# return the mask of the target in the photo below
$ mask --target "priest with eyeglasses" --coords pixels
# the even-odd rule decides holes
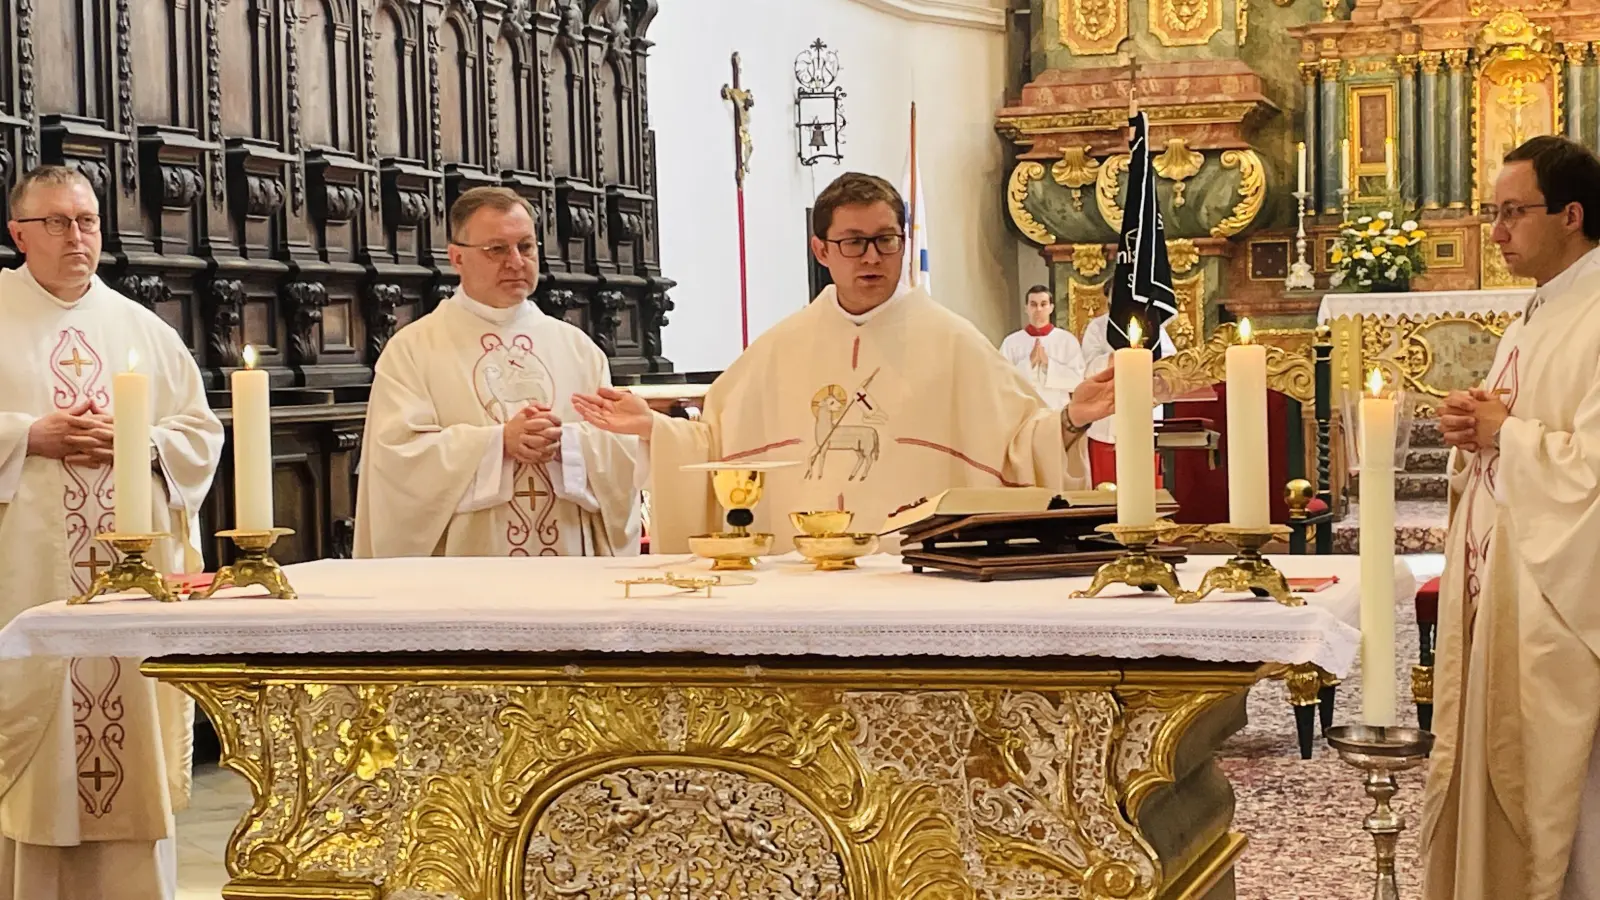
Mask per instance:
[[[711,386],[699,421],[677,420],[656,414],[637,396],[609,389],[574,398],[576,411],[599,428],[640,438],[650,458],[653,551],[682,552],[690,535],[721,530],[721,513],[706,475],[679,471],[685,465],[724,461],[791,462],[770,472],[755,528],[776,534],[780,550],[792,545],[791,511],[852,510],[862,529],[876,529],[896,508],[950,488],[1037,485],[1061,490],[1091,487],[1083,435],[1089,424],[1112,413],[1112,372],[1084,381],[1063,410],[1053,410],[1033,386],[974,325],[902,280],[907,207],[896,189],[879,177],[847,172],[826,188],[814,203],[812,252],[834,280],[806,307],[762,334]]]

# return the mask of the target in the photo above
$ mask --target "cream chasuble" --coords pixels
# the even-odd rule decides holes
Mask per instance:
[[[918,288],[903,292],[866,316],[851,317],[840,308],[831,286],[812,303],[763,334],[711,386],[698,422],[656,415],[651,443],[652,550],[685,553],[689,535],[726,529],[707,474],[679,472],[682,465],[722,460],[789,460],[799,464],[768,473],[765,497],[757,510],[756,529],[777,534],[779,553],[792,547],[791,511],[845,509],[856,512],[855,531],[876,531],[897,508],[949,488],[967,486],[1038,485],[1065,489],[1089,486],[1085,441],[1064,450],[1060,414],[1050,409],[1029,383],[971,323],[936,303]]]
[[[397,332],[379,359],[369,404],[359,480],[355,553],[356,557],[459,556],[637,555],[640,538],[639,492],[636,487],[637,438],[607,434],[582,422],[570,403],[574,392],[590,393],[611,382],[606,356],[581,329],[542,313],[531,301],[505,311],[482,305],[458,292],[432,313]],[[545,465],[522,465],[504,455],[503,422],[533,404],[549,406],[563,424],[559,458]]]
[[[36,419],[87,398],[113,416],[111,381],[136,351],[139,370],[151,376],[153,528],[173,536],[157,544],[152,560],[168,572],[200,571],[198,512],[219,462],[224,431],[206,403],[199,371],[179,335],[159,318],[95,279],[86,297],[68,306],[44,291],[25,269],[0,272],[0,455],[0,625],[29,607],[80,593],[110,561],[111,549],[91,538],[114,527],[113,469],[80,467],[26,453],[29,428]],[[193,705],[182,693],[139,675],[137,659],[73,659],[0,662],[0,900],[52,900],[56,898],[151,898],[171,895],[173,874],[157,866],[157,843],[173,836],[173,810],[188,803]]]
[[[1600,897],[1600,769],[1591,760],[1600,712],[1600,606],[1594,594],[1600,577],[1600,327],[1600,255],[1594,251],[1536,293],[1531,316],[1513,323],[1500,341],[1486,387],[1501,390],[1510,414],[1499,436],[1499,449],[1452,456],[1452,516],[1440,596],[1439,638],[1435,667],[1436,734],[1424,808],[1425,896],[1431,900],[1548,900]]]

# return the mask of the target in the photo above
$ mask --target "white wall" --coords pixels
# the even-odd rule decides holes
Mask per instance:
[[[664,333],[664,352],[681,371],[720,370],[740,353],[739,283],[731,105],[719,95],[731,76],[730,55],[741,52],[744,85],[754,92],[752,170],[745,189],[751,338],[808,302],[805,210],[823,186],[845,170],[869,171],[900,185],[906,169],[909,105],[918,102],[919,159],[925,187],[934,297],[969,318],[997,341],[1019,321],[1016,240],[1006,231],[1003,202],[1005,147],[993,130],[993,114],[1004,104],[1005,33],[982,25],[908,20],[900,7],[929,8],[922,0],[664,0],[649,35],[654,42],[649,73],[650,119],[656,134],[663,274],[679,282],[671,294],[677,306]],[[794,122],[794,59],[818,36],[839,53],[846,120],[843,165],[800,166]],[[1002,0],[940,0],[945,7],[993,8]]]

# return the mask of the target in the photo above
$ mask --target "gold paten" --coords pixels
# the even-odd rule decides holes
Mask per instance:
[[[163,576],[145,557],[157,540],[169,536],[165,533],[129,533],[107,532],[96,536],[94,540],[111,545],[121,557],[105,572],[98,574],[88,589],[83,594],[67,599],[67,605],[82,605],[102,594],[129,591],[140,591],[159,601],[176,602],[179,598],[175,591],[167,584]]]
[[[293,529],[275,528],[268,530],[226,530],[217,532],[217,536],[230,539],[241,550],[242,558],[218,571],[212,583],[205,591],[195,595],[199,599],[209,598],[222,589],[232,587],[261,586],[267,588],[267,596],[282,599],[294,599],[298,596],[288,582],[280,566],[270,555],[270,550],[279,538],[293,534]]]
[[[193,694],[219,731],[223,764],[248,779],[256,800],[227,845],[228,897],[351,900],[410,895],[502,900],[568,897],[613,888],[661,898],[714,896],[717,884],[743,886],[727,896],[934,900],[1025,895],[1145,900],[1200,897],[1228,873],[1243,842],[1222,820],[1202,834],[1174,833],[1167,819],[1214,800],[1191,792],[1196,761],[1177,753],[1187,734],[1232,722],[1231,704],[1263,673],[1258,667],[1217,665],[1018,668],[828,668],[507,665],[490,658],[455,662],[275,665],[225,660],[147,662],[143,671]],[[1145,823],[1139,813],[1159,794],[1164,813]],[[1151,839],[1173,849],[1168,860],[1158,856]]]
[[[1304,605],[1304,599],[1291,591],[1286,577],[1260,552],[1270,542],[1288,538],[1291,532],[1287,526],[1273,525],[1262,528],[1244,528],[1227,525],[1214,525],[1209,528],[1211,535],[1236,547],[1238,554],[1206,573],[1198,590],[1190,598],[1196,602],[1216,591],[1253,593],[1259,596],[1270,597],[1283,605],[1292,607]]]

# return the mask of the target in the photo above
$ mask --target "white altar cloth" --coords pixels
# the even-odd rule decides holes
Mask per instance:
[[[410,652],[680,652],[738,655],[1021,657],[1072,656],[1119,658],[1177,657],[1211,662],[1315,664],[1338,677],[1347,674],[1358,648],[1359,560],[1353,556],[1281,556],[1273,560],[1289,577],[1339,577],[1338,585],[1307,596],[1307,605],[1295,609],[1238,595],[1216,595],[1200,604],[1178,605],[1168,598],[1114,588],[1096,599],[1070,599],[1071,590],[1087,586],[1088,578],[1001,581],[984,584],[933,574],[913,574],[893,555],[865,559],[858,571],[821,573],[794,556],[763,560],[752,584],[718,587],[711,596],[669,593],[659,586],[637,587],[627,600],[617,580],[651,573],[704,571],[705,563],[659,557],[617,558],[325,560],[285,567],[299,599],[276,600],[228,590],[211,599],[162,604],[143,597],[104,599],[76,608],[57,602],[27,610],[0,631],[0,659],[36,656],[149,658],[176,655],[308,654]],[[1194,587],[1219,557],[1194,557],[1179,568],[1181,583]],[[1402,562],[1396,566],[1396,603],[1411,602],[1417,585]]]
[[[1530,287],[1492,290],[1389,293],[1329,293],[1324,295],[1318,312],[1318,323],[1327,323],[1345,316],[1378,316],[1392,318],[1405,314],[1415,318],[1452,313],[1521,313],[1534,293]]]

